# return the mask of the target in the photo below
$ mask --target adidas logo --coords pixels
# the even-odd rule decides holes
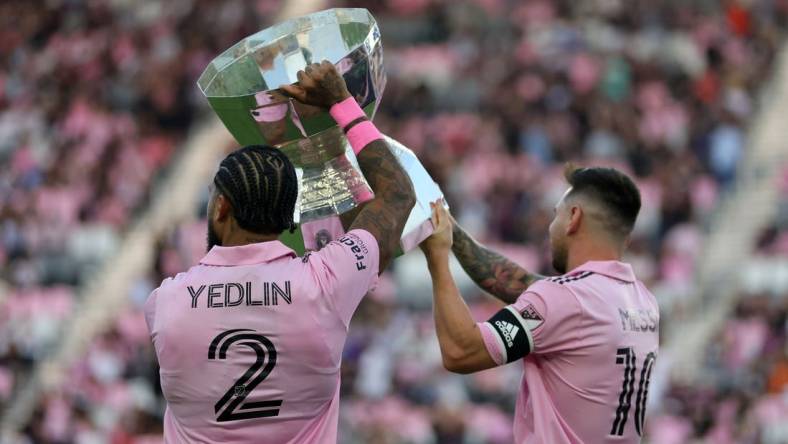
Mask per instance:
[[[499,329],[503,334],[509,348],[513,347],[513,340],[519,332],[519,327],[516,326],[508,322],[499,320],[495,322]]]

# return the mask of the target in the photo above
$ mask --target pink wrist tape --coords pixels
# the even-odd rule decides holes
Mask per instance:
[[[367,120],[364,112],[352,96],[338,103],[337,103],[330,108],[329,113],[345,132],[348,139],[355,154],[358,154],[366,145],[375,140],[383,139],[382,135],[377,129],[371,121]],[[363,121],[357,123],[347,130],[348,125],[363,118]]]
[[[353,121],[361,117],[366,117],[365,113],[352,96],[351,96],[335,104],[330,108],[329,113],[341,128],[344,128]]]
[[[377,129],[372,122],[367,120],[357,124],[348,131],[346,135],[355,154],[358,155],[361,150],[371,142],[376,140],[383,139],[382,134]]]

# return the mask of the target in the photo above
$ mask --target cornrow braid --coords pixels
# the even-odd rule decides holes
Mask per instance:
[[[227,156],[221,163],[219,169],[214,178],[214,182],[217,188],[232,204],[234,217],[241,228],[260,234],[278,234],[286,230],[293,232],[296,227],[293,218],[298,190],[297,176],[294,167],[288,158],[279,150],[268,146],[258,145],[250,145],[235,151]]]

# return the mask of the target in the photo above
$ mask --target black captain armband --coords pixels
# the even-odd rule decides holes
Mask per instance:
[[[486,322],[491,326],[494,332],[505,363],[513,362],[524,357],[532,351],[533,347],[533,339],[532,334],[526,322],[520,314],[513,307],[509,306],[501,310]]]

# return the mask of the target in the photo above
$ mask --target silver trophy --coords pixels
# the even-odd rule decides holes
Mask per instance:
[[[342,131],[326,110],[291,100],[278,89],[279,85],[297,83],[297,73],[309,64],[327,60],[333,62],[346,81],[348,88],[370,119],[374,117],[386,83],[379,29],[372,15],[365,9],[332,9],[285,21],[245,38],[215,58],[200,76],[198,86],[229,131],[241,145],[260,144],[272,145],[282,150],[296,166],[300,179],[296,219],[300,222],[302,239],[283,239],[297,250],[316,249],[344,232],[337,216],[372,198],[373,194],[358,166],[354,153]],[[441,191],[412,152],[398,142],[388,138],[390,148],[410,177],[416,190],[417,202],[406,224],[401,244],[402,251],[409,251],[432,232],[429,202],[442,197]]]

